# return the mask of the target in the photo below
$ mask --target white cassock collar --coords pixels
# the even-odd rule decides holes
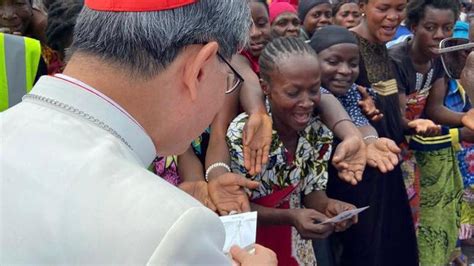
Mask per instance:
[[[29,96],[40,96],[37,98],[43,98],[51,99],[63,104],[81,111],[85,114],[89,115],[106,125],[115,131],[117,135],[122,137],[121,141],[125,143],[139,159],[145,168],[149,166],[156,156],[156,151],[152,141],[143,128],[136,120],[114,101],[94,88],[78,80],[65,75],[56,75],[54,76],[45,76],[41,77],[32,90]],[[29,101],[30,97],[26,96],[25,100]],[[64,113],[68,113],[67,108]]]

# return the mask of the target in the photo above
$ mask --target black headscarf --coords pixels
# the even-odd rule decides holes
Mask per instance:
[[[358,42],[355,36],[348,30],[344,27],[335,25],[330,25],[322,28],[316,31],[313,35],[310,41],[310,46],[318,53],[334,45],[344,43],[348,43],[358,45]]]
[[[326,4],[326,3],[330,4],[330,1],[328,0],[301,0],[299,1],[298,10],[298,16],[302,23],[303,22],[308,12],[314,7],[321,4]]]

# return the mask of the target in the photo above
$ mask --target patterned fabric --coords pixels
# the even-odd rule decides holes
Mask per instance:
[[[328,178],[327,170],[333,136],[331,132],[326,128],[318,118],[313,118],[306,129],[299,133],[299,138],[295,155],[291,156],[285,148],[276,131],[273,131],[268,163],[261,173],[255,176],[250,176],[244,167],[242,134],[245,123],[248,119],[248,115],[244,113],[236,117],[230,125],[227,135],[227,141],[230,149],[231,159],[231,167],[233,172],[242,174],[253,180],[261,182],[261,186],[251,192],[251,201],[264,206],[283,209],[303,207],[302,197],[312,192],[325,189]],[[277,253],[279,262],[283,265],[315,265],[316,263],[311,241],[301,239],[295,228],[288,226],[258,226],[257,231],[257,242],[265,245]]]
[[[470,187],[464,190],[463,194],[463,198],[461,210],[461,224],[463,224],[474,225],[474,188]]]
[[[372,84],[382,81],[387,81],[394,78],[393,72],[389,63],[390,62],[388,53],[387,49],[384,45],[380,44],[372,43],[365,39],[357,35],[356,36],[359,42],[360,51],[363,65],[363,68],[361,68],[361,74],[356,82],[358,84],[367,87],[371,87]]]
[[[412,141],[416,141],[418,145],[411,145],[412,148],[416,146],[415,153],[416,161],[420,171],[420,214],[418,232],[418,245],[421,265],[446,265],[449,261],[451,254],[455,250],[460,223],[462,191],[462,178],[455,157],[456,152],[452,146],[453,139],[445,139],[445,148],[441,149],[432,149],[431,142],[438,143],[442,140],[438,138],[426,138],[412,139]]]
[[[166,157],[158,157],[154,160],[153,165],[154,163],[154,172],[160,177],[164,179],[173,185],[176,186],[181,182],[180,175],[179,177],[177,166],[178,168],[178,163],[177,156],[168,156]]]
[[[339,101],[342,105],[351,118],[354,123],[357,127],[361,127],[369,125],[369,121],[365,115],[362,112],[361,108],[359,107],[359,103],[362,99],[361,95],[357,88],[357,84],[353,84],[346,94],[347,95],[341,96],[335,96]],[[372,97],[376,96],[375,92],[369,88],[367,90]],[[331,94],[328,90],[322,88],[321,92],[327,94]]]
[[[319,118],[313,118],[309,125],[300,135],[295,156],[293,163],[288,164],[289,159],[285,148],[276,131],[273,131],[272,141],[267,165],[261,174],[251,177],[247,172],[244,165],[243,154],[243,145],[242,134],[244,126],[248,118],[248,114],[242,113],[230,124],[227,135],[228,144],[230,148],[231,160],[231,168],[233,172],[242,174],[253,180],[261,182],[261,186],[251,192],[251,199],[256,199],[271,194],[275,188],[282,188],[299,184],[301,181],[300,188],[297,192],[306,195],[316,190],[325,190],[327,181],[327,164],[330,155],[333,136],[329,129],[323,125]]]
[[[451,110],[457,112],[466,112],[472,107],[463,87],[457,80],[450,79],[448,82],[448,91],[446,96],[445,97],[444,101],[444,105]]]
[[[472,143],[463,143],[462,146],[462,150],[457,153],[457,157],[459,164],[460,169],[463,179],[463,184],[465,188],[468,188],[474,186],[474,144]]]
[[[65,64],[61,61],[59,56],[57,52],[50,48],[49,46],[42,44],[42,57],[46,64],[47,68],[48,75],[52,75],[60,73],[64,70]]]
[[[178,171],[178,156],[169,156],[165,157],[158,157],[154,160],[153,165],[153,172],[175,186],[179,185],[182,181]],[[210,128],[207,128],[202,134],[191,143],[191,148],[192,146],[194,152],[198,157],[204,166],[205,154],[207,148],[209,137],[210,132]]]

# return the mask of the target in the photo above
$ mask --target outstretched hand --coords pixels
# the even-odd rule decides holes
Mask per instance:
[[[222,215],[228,215],[231,211],[242,212],[250,211],[250,206],[248,196],[244,188],[251,189],[256,189],[259,185],[259,183],[248,179],[243,176],[233,173],[226,173],[215,177],[209,181],[208,186],[209,196],[216,207],[219,214]]]
[[[206,181],[202,180],[203,181],[186,181],[178,185],[179,188],[187,193],[202,203],[202,204],[210,209],[215,212],[217,210],[216,206],[213,203],[209,196],[208,189],[208,185]]]
[[[262,166],[268,162],[268,156],[272,139],[272,119],[268,114],[258,113],[250,115],[248,120],[244,127],[243,134],[243,143],[244,165],[250,175],[255,175],[261,172]]]
[[[339,177],[345,181],[355,185],[362,180],[362,175],[367,161],[366,152],[366,146],[361,137],[355,136],[344,139],[337,147],[334,153],[332,161],[333,166],[338,170]]]
[[[367,90],[367,88],[358,85],[357,88],[360,93],[362,97],[362,100],[358,102],[358,104],[362,111],[367,117],[367,118],[373,122],[377,122],[381,120],[383,118],[383,114],[381,113],[379,109],[376,108],[375,103],[373,99],[369,94]]]
[[[467,128],[474,131],[474,108],[471,108],[462,118],[462,124]]]
[[[416,134],[427,137],[436,136],[440,134],[441,134],[441,126],[436,124],[432,121],[427,119],[415,119],[417,120],[410,121],[408,124],[409,127],[415,130]]]
[[[401,151],[400,149],[393,140],[386,138],[380,138],[375,141],[367,144],[367,164],[372,167],[378,168],[380,172],[385,173],[393,170],[399,161],[398,155],[399,155]]]

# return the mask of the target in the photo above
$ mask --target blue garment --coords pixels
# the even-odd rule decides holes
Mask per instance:
[[[357,88],[357,84],[353,84],[346,94],[346,95],[338,97],[339,96],[335,96],[339,101],[342,105],[351,118],[354,123],[357,127],[361,127],[369,125],[369,121],[365,115],[363,114],[361,109],[358,103],[363,99]],[[327,94],[332,94],[327,89],[321,88],[321,92]],[[368,88],[367,90],[373,98],[375,94],[372,89]]]
[[[471,104],[464,91],[459,88],[461,88],[459,82],[452,79],[448,81],[448,91],[445,97],[444,101],[444,105],[451,110],[457,112],[467,112],[471,108]],[[474,185],[474,169],[472,166],[472,161],[474,157],[474,144],[464,143],[463,142],[461,150],[457,152],[457,157],[460,169],[463,179],[464,187],[466,188]]]
[[[444,101],[444,105],[449,109],[456,112],[467,112],[471,107],[470,101],[469,100],[464,93],[460,93],[458,85],[459,85],[458,81],[451,79],[448,82],[448,91],[446,96],[445,97]]]
[[[407,35],[411,35],[412,33],[408,28],[408,27],[404,25],[400,25],[397,29],[396,33],[393,39],[394,40],[398,39],[399,37]]]

